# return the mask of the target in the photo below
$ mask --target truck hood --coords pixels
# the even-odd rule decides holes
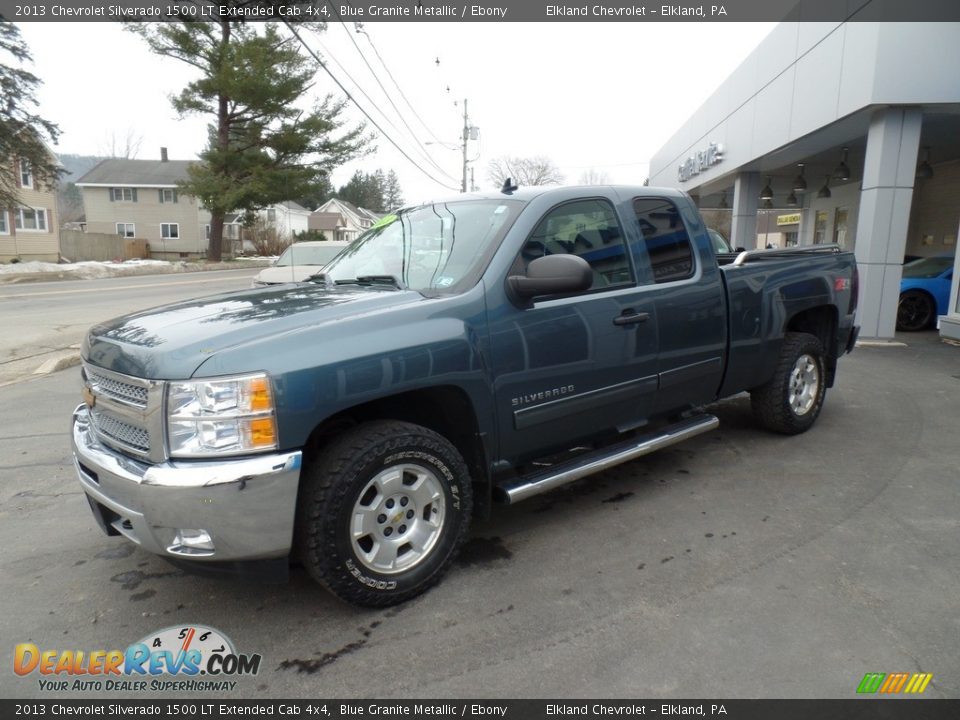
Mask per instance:
[[[301,330],[311,326],[330,325],[354,317],[424,300],[418,292],[381,287],[341,286],[328,287],[309,284],[281,285],[259,289],[227,293],[164,306],[117,318],[92,327],[85,338],[81,356],[90,363],[120,373],[148,379],[185,379],[191,377],[201,364],[220,351],[270,336]]]

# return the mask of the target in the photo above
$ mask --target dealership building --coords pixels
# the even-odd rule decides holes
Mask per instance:
[[[889,339],[894,336],[904,256],[953,256],[954,269],[947,314],[938,319],[942,336],[960,339],[957,250],[960,215],[960,23],[805,22],[780,24],[652,158],[649,185],[677,187],[691,194],[707,216],[726,215],[732,244],[746,248],[835,243],[855,252],[859,270],[861,339]]]

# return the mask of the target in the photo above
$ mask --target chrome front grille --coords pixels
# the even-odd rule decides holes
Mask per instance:
[[[87,378],[95,392],[145,409],[148,402],[148,387],[122,381],[106,376],[94,369],[87,367]]]
[[[150,448],[150,434],[148,430],[120,420],[100,411],[94,409],[91,415],[94,427],[98,434],[144,454],[149,454]]]
[[[100,442],[128,455],[155,462],[166,460],[165,451],[163,419],[163,407],[164,383],[125,375],[84,363],[82,375],[87,389],[85,393],[90,411],[92,428]]]

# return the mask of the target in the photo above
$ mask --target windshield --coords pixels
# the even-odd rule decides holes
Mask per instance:
[[[916,260],[903,266],[902,276],[905,278],[933,278],[938,276],[953,266],[954,262],[953,258],[947,257],[931,257]]]
[[[392,276],[403,286],[427,294],[461,292],[476,283],[487,262],[523,206],[522,201],[495,199],[444,202],[408,209],[386,217],[359,238],[326,269],[325,273],[330,280],[341,283],[371,276]]]
[[[295,244],[288,247],[276,261],[275,266],[307,265],[316,266],[323,266],[335,257],[344,247],[343,245],[333,246],[299,246]]]

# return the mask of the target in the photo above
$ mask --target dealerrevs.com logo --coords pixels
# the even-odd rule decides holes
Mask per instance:
[[[258,674],[262,655],[237,653],[232,642],[221,631],[205,626],[171,626],[148,636],[122,650],[64,650],[42,649],[33,643],[16,644],[14,656],[14,672],[21,677],[36,677],[41,691],[225,691],[233,690],[237,684],[233,677]]]

